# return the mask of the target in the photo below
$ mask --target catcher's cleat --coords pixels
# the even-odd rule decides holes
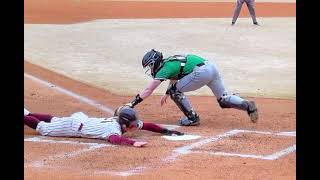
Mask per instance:
[[[192,119],[188,119],[187,117],[183,117],[183,118],[179,120],[179,124],[182,126],[196,126],[200,125],[200,120],[198,115],[196,115],[196,117]]]
[[[248,107],[247,112],[250,117],[251,121],[254,123],[256,123],[258,120],[258,116],[259,118],[258,114],[258,110],[256,106],[254,101],[247,101],[248,105]]]

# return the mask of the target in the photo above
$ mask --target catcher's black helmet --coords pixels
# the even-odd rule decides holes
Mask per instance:
[[[161,65],[162,61],[163,61],[163,57],[162,53],[153,49],[152,50],[146,53],[142,59],[142,65],[145,70],[146,68],[146,73],[150,72],[150,75],[153,77]]]
[[[128,106],[124,106],[124,107],[120,109],[119,114],[118,120],[120,125],[124,125],[128,128],[132,122],[136,121],[137,120],[138,120],[137,114],[135,110],[132,108]]]

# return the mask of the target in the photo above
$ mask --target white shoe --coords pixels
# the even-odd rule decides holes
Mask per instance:
[[[24,116],[26,116],[30,114],[30,113],[25,107],[24,109]]]

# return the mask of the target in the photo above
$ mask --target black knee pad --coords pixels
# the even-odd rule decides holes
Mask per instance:
[[[227,96],[223,96],[219,98],[218,101],[219,104],[221,108],[231,108],[232,107],[227,98],[229,98]]]
[[[218,99],[218,102],[221,108],[234,108],[242,110],[247,110],[248,106],[248,105],[247,101],[243,101],[239,104],[234,104],[236,103],[231,102],[231,96],[227,95],[224,95]]]

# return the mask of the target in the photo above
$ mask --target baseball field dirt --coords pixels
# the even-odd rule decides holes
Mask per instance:
[[[24,179],[154,179],[158,180],[163,179],[296,179],[296,138],[295,134],[296,126],[295,75],[295,63],[283,63],[281,68],[287,68],[289,73],[284,74],[288,80],[279,76],[279,79],[292,89],[283,89],[283,94],[274,94],[278,98],[273,98],[271,91],[267,93],[269,97],[257,96],[249,96],[248,99],[255,100],[259,109],[260,117],[258,123],[251,123],[246,113],[232,109],[221,109],[213,96],[200,94],[189,96],[191,102],[201,118],[201,125],[196,127],[172,127],[187,134],[202,136],[198,139],[182,141],[169,141],[155,133],[139,131],[124,135],[134,139],[144,140],[148,142],[147,147],[139,148],[123,146],[113,146],[100,140],[65,138],[41,137],[33,130],[25,125],[24,132],[25,137],[24,150]],[[131,100],[135,92],[118,94],[108,89],[112,81],[107,81],[105,86],[92,83],[95,79],[83,81],[69,73],[63,71],[61,60],[44,62],[41,58],[52,56],[33,53],[29,54],[25,48],[24,70],[25,74],[24,95],[25,106],[32,112],[48,113],[58,116],[67,116],[72,113],[80,111],[95,117],[110,117],[111,113],[107,109],[113,109]],[[51,1],[25,0],[25,25],[43,25],[54,24],[65,28],[65,25],[102,19],[169,18],[226,18],[230,17],[234,6],[234,2],[152,2],[88,0],[61,0]],[[176,125],[178,119],[183,115],[170,99],[165,106],[160,108],[160,96],[154,94],[136,107],[141,119],[161,124]],[[262,18],[289,18],[282,21],[291,23],[295,15],[295,2],[291,1],[263,2],[256,1],[257,14]],[[245,5],[240,16],[245,17],[237,27],[246,29],[250,21]],[[287,54],[285,61],[294,61],[292,54],[295,44],[288,44],[288,51],[283,50],[283,54]],[[256,94],[249,90],[240,88],[243,94]],[[89,71],[81,66],[76,73]],[[43,34],[33,39],[43,39],[48,38]],[[147,7],[158,10],[141,11]],[[121,80],[129,85],[135,81]],[[68,66],[66,57],[63,66]],[[142,68],[137,65],[137,72]],[[98,148],[100,144],[108,145]],[[137,88],[146,83],[142,82]],[[51,47],[51,51],[58,51]],[[54,72],[55,67],[60,70]],[[31,43],[25,39],[26,44]],[[38,50],[28,49],[33,52]],[[118,49],[121,54],[123,49]],[[43,45],[44,51],[47,46]],[[115,73],[115,77],[120,76]],[[226,71],[231,69],[222,69]]]

